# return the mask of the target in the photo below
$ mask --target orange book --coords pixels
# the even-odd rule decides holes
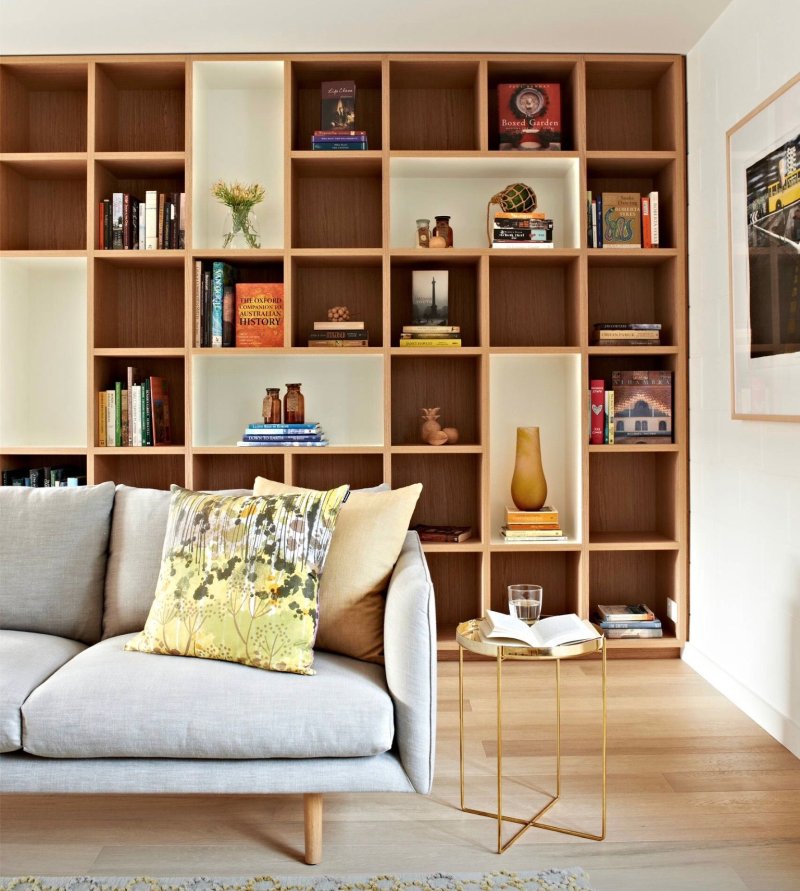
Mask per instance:
[[[236,314],[235,343],[236,347],[284,347],[284,283],[236,283]]]

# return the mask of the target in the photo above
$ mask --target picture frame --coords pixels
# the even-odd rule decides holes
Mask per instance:
[[[800,422],[800,78],[798,74],[727,131],[727,160],[731,367],[731,415],[733,419]]]

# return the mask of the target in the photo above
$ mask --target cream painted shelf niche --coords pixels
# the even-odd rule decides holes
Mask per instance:
[[[446,54],[5,58],[0,65],[0,461],[3,470],[64,462],[85,468],[88,479],[162,488],[173,482],[198,488],[247,488],[256,474],[313,487],[424,483],[414,522],[472,525],[475,536],[465,543],[425,545],[436,590],[441,655],[453,657],[455,624],[492,606],[504,609],[506,584],[529,580],[545,585],[545,609],[590,615],[597,602],[650,602],[665,624],[662,640],[611,641],[612,654],[676,655],[687,636],[687,386],[684,59],[672,56]],[[285,344],[274,350],[202,350],[193,345],[193,262],[227,259],[247,281],[284,281],[286,293]],[[588,446],[588,381],[631,368],[667,368],[675,374],[675,442],[669,446]],[[151,449],[97,447],[95,393],[113,383],[130,364],[168,379],[172,395],[174,446]],[[97,250],[96,206],[109,192],[151,189],[187,191],[186,250],[141,252]],[[551,502],[559,508],[569,541],[556,545],[506,545],[498,533],[507,499],[517,425],[540,426]],[[562,85],[563,152],[533,154],[497,152],[497,83],[557,80]],[[620,252],[587,249],[585,190],[660,192],[662,248]],[[332,444],[326,449],[237,449],[235,443],[258,412],[265,386],[303,381],[308,417],[320,420]],[[486,201],[516,180],[530,184],[556,226],[552,251],[491,251],[485,239]],[[443,268],[449,271],[451,320],[462,328],[462,349],[406,351],[396,344],[409,317],[411,271]],[[319,118],[319,83],[337,78],[357,81],[359,118],[369,135],[369,152],[315,153],[308,149]],[[262,182],[268,194],[258,210],[261,250],[221,251],[224,212],[209,191],[215,179]],[[370,348],[335,352],[307,348],[307,332],[330,305],[346,303],[370,330]],[[655,349],[590,347],[590,331],[598,320],[661,322],[663,346]],[[418,252],[413,246],[415,219],[451,214],[456,248]],[[418,441],[419,408],[440,404],[444,421],[460,430],[459,445],[436,449]],[[668,618],[668,600],[677,604],[677,623]]]

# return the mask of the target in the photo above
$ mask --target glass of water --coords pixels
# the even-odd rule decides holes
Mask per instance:
[[[542,586],[533,584],[514,584],[508,586],[509,614],[530,624],[534,623],[539,619],[541,612],[543,592]]]

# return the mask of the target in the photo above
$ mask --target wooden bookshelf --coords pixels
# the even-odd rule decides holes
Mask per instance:
[[[424,484],[413,522],[472,525],[474,537],[463,543],[424,545],[436,591],[440,654],[453,657],[455,624],[491,608],[505,609],[505,585],[526,580],[543,584],[547,612],[574,611],[588,617],[598,602],[649,602],[664,623],[664,639],[609,642],[613,655],[676,655],[686,639],[688,611],[688,454],[686,164],[684,60],[680,56],[469,54],[303,54],[5,58],[0,65],[0,470],[67,463],[89,479],[163,488],[175,483],[202,489],[250,488],[256,475],[312,487]],[[241,281],[284,282],[286,295],[285,344],[272,350],[200,349],[193,342],[194,262],[217,259],[233,264]],[[607,446],[588,445],[588,380],[639,367],[674,372],[674,444]],[[154,448],[98,447],[96,393],[124,376],[128,365],[169,380],[174,445]],[[97,250],[96,206],[113,191],[147,191],[186,191],[186,249],[139,252]],[[500,535],[518,425],[540,426],[550,502],[559,508],[568,542],[506,545]],[[497,151],[497,84],[558,81],[562,89],[563,151],[533,153]],[[622,252],[587,248],[585,191],[653,191],[660,194],[661,247]],[[257,419],[264,387],[302,380],[308,417],[320,420],[332,443],[325,450],[235,448],[245,423]],[[555,223],[554,251],[491,251],[485,242],[486,201],[511,182],[528,182]],[[445,268],[450,275],[450,321],[462,327],[462,349],[402,350],[398,335],[410,319],[411,272]],[[310,152],[310,135],[318,127],[321,80],[355,79],[360,127],[368,131],[369,151],[331,154]],[[267,198],[257,209],[261,250],[221,250],[224,211],[210,193],[217,178],[263,183]],[[370,331],[370,348],[334,351],[307,347],[311,324],[336,304],[347,304]],[[662,323],[659,348],[591,346],[592,325],[608,319]],[[452,250],[415,250],[415,219],[450,213],[456,241]],[[459,428],[459,444],[437,448],[419,443],[420,407],[441,405],[443,424]]]

